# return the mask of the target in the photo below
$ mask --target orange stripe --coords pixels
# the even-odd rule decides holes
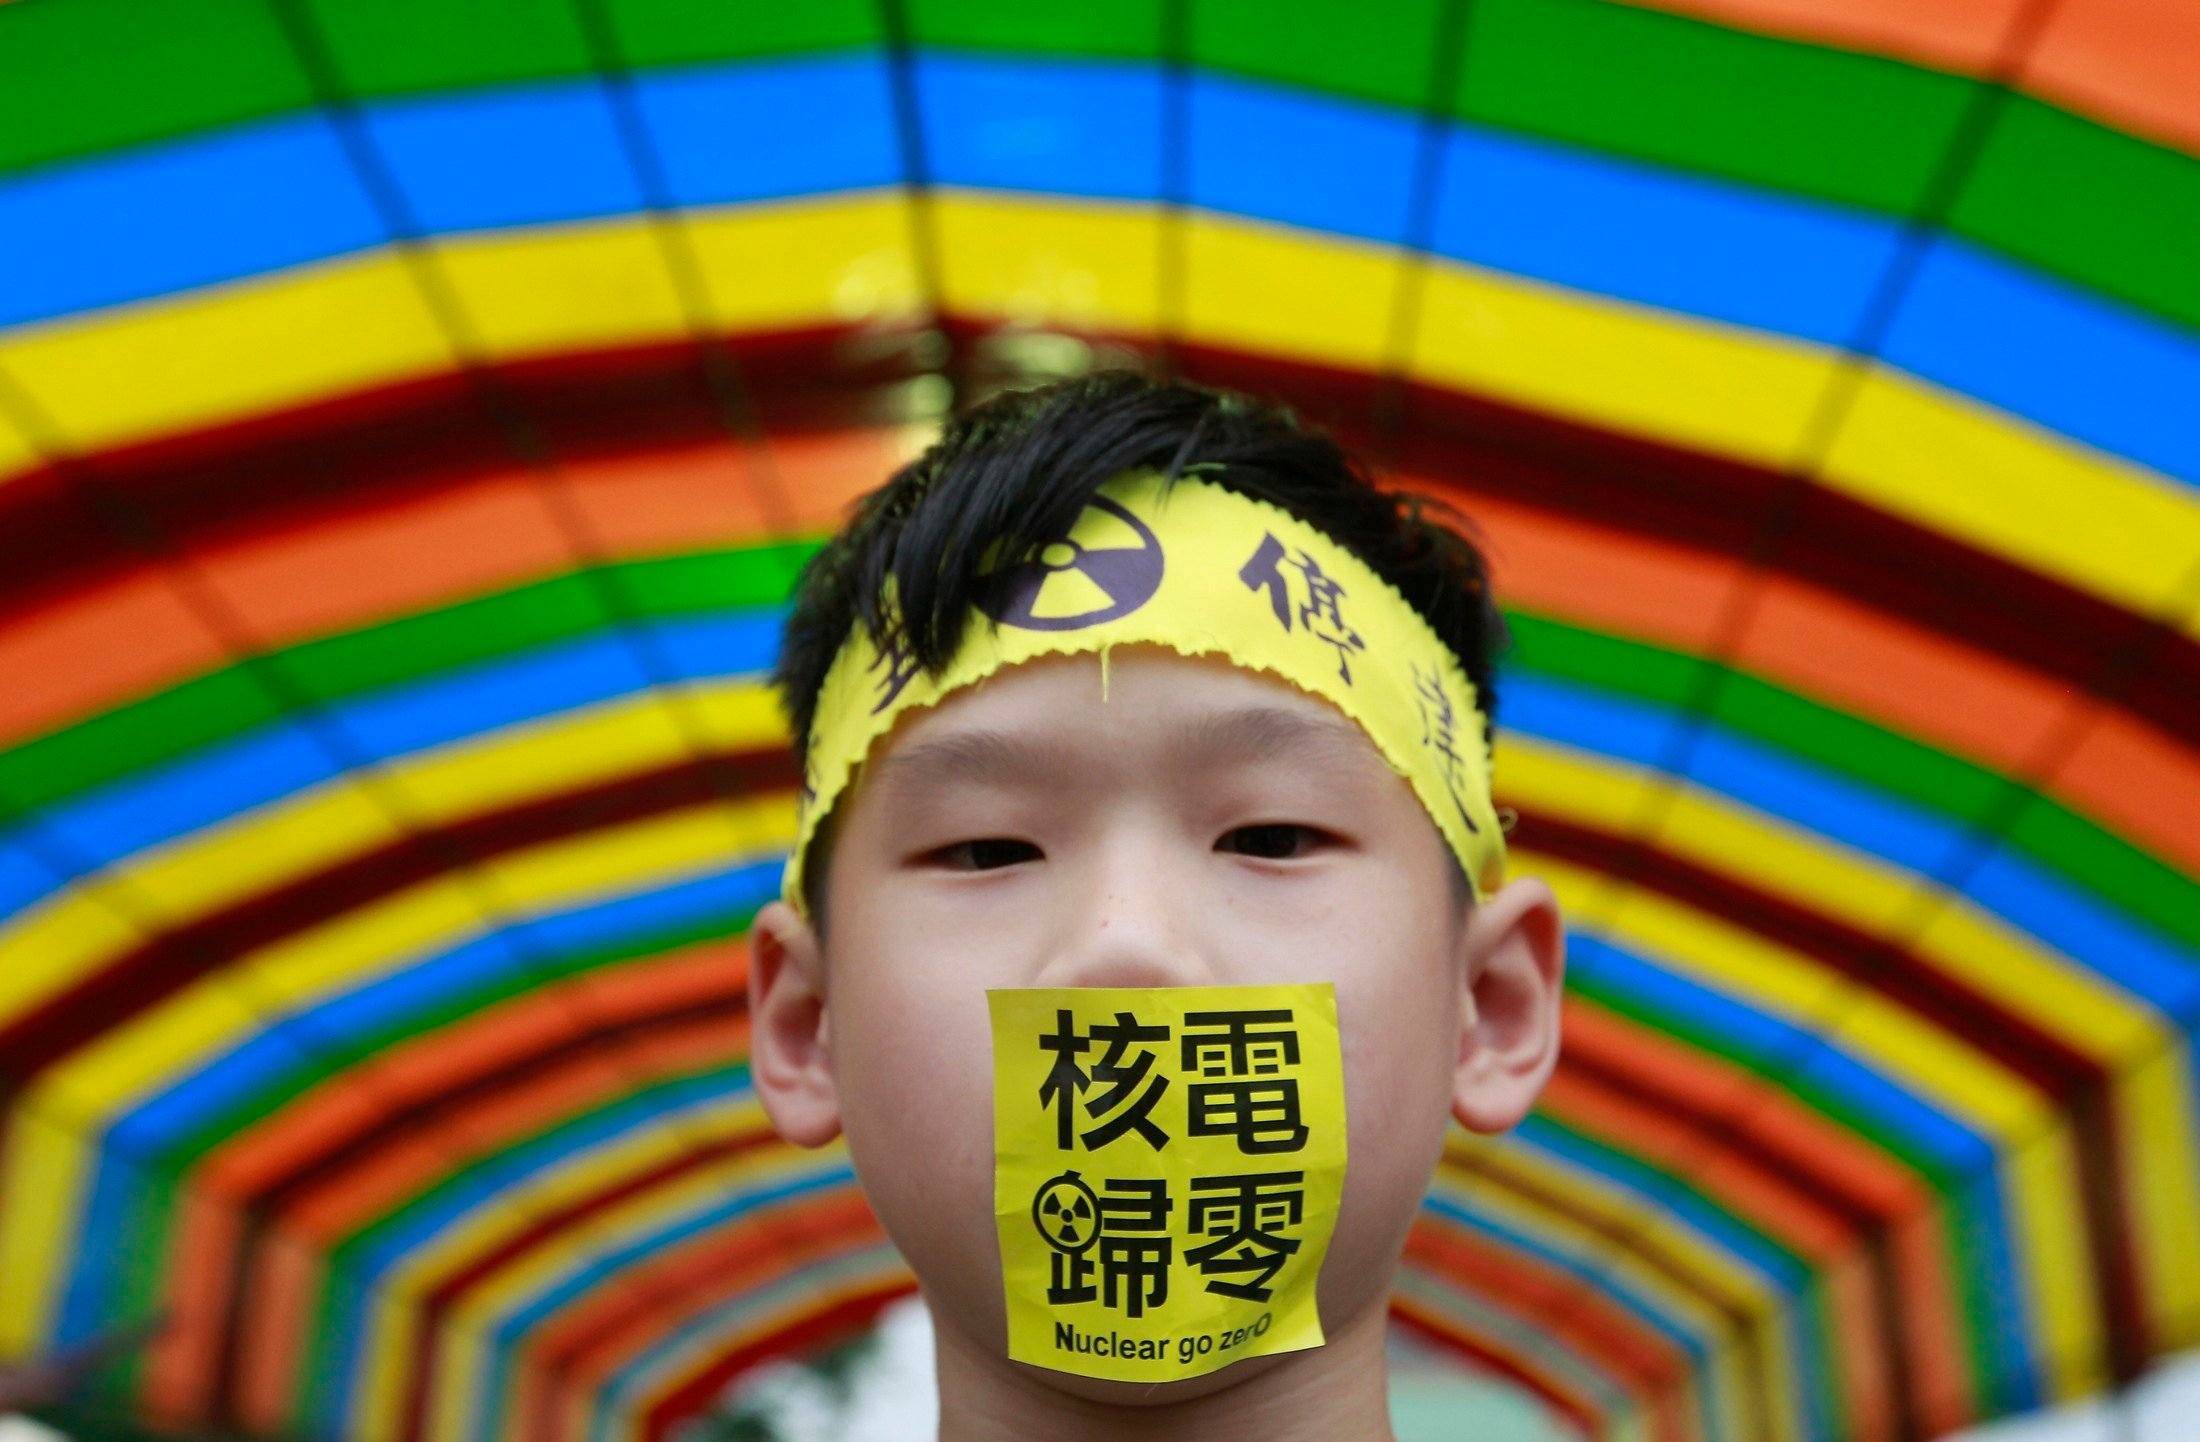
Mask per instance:
[[[701,1313],[737,1294],[791,1278],[808,1266],[877,1243],[885,1232],[853,1184],[826,1198],[743,1219],[663,1259],[654,1259],[646,1272],[622,1279],[591,1333],[566,1333],[552,1363],[547,1353],[530,1351],[538,1371],[546,1364],[558,1382],[538,1403],[552,1421],[551,1442],[557,1442],[559,1424],[572,1420],[609,1377]]]
[[[221,1318],[232,1303],[229,1290],[240,1242],[232,1198],[252,1197],[321,1151],[329,1135],[349,1134],[387,1114],[388,1103],[379,1089],[360,1085],[356,1069],[329,1078],[249,1129],[226,1138],[178,1179],[191,1204],[178,1213],[164,1305],[180,1320],[156,1355],[159,1394],[178,1410],[203,1409],[211,1404]],[[713,941],[541,988],[406,1041],[368,1065],[392,1067],[421,1086],[449,1086],[459,1070],[478,1072],[480,1056],[497,1053],[496,1037],[542,1033],[545,1015],[571,1015],[576,992],[585,982],[590,1005],[624,1009],[644,999],[714,983],[730,991],[746,986],[746,943]]]
[[[1390,1302],[1391,1317],[1442,1347],[1461,1352],[1484,1369],[1516,1381],[1541,1398],[1557,1412],[1573,1421],[1589,1437],[1605,1437],[1611,1418],[1601,1404],[1601,1397],[1577,1392],[1558,1373],[1548,1368],[1532,1349],[1520,1347],[1515,1338],[1470,1331],[1451,1318],[1411,1297],[1395,1296]]]
[[[2171,0],[2060,0],[2017,77],[2018,86],[2055,104],[2187,150],[2200,149],[2200,8]],[[1797,0],[1625,0],[1631,3],[1815,44],[1889,55],[1933,68],[1974,76],[1986,74],[2002,52],[2022,0]]]
[[[206,583],[249,628],[252,645],[267,651],[571,572],[579,564],[572,539],[558,528],[538,474],[515,469],[338,507],[255,533],[195,544],[194,559]],[[902,452],[900,429],[777,436],[768,447],[772,487],[785,501],[764,494],[740,454],[723,444],[571,461],[561,469],[566,495],[600,558],[626,560],[719,546],[738,547],[836,528],[853,498],[883,482]],[[34,685],[0,688],[0,747],[14,744],[227,664],[228,654],[161,574],[140,571],[0,623],[0,674],[37,678]]]
[[[1827,1259],[1817,1266],[1816,1286],[1825,1299],[1825,1327],[1841,1374],[1840,1395],[1850,1428],[1846,1434],[1857,1442],[1899,1442],[1896,1394],[1875,1304],[1878,1289],[1866,1250],[1859,1245],[1838,1258]]]
[[[1767,681],[2004,774],[2024,774],[2078,702],[2069,687],[1905,620],[1778,573],[1766,573],[1734,660]],[[1739,569],[1729,557],[1409,477],[1409,483],[1448,495],[1471,514],[1489,538],[1495,588],[1505,603],[1589,629],[1699,655],[1705,650]],[[2064,803],[2183,870],[2200,871],[2200,752],[2118,709],[2100,710],[2085,743],[2041,783]]]
[[[1975,1405],[1964,1351],[1965,1327],[1953,1308],[1954,1271],[1941,1233],[1929,1220],[1938,1196],[1895,1159],[1811,1109],[1775,1091],[1752,1100],[1735,1130],[1853,1197],[1882,1217],[1898,1261],[1894,1269],[1914,1386],[1920,1399],[1937,1398],[1968,1416]],[[1584,1052],[1620,1069],[1657,1077],[1660,1089],[1704,1111],[1731,1116],[1740,1092],[1763,1083],[1724,1059],[1691,1048],[1579,998],[1568,997],[1563,1026],[1567,1053]],[[1854,1364],[1879,1372],[1878,1348],[1866,1347]],[[1880,1329],[1876,1315],[1866,1312],[1863,1330],[1842,1335],[1875,1337]]]
[[[1639,1025],[1583,997],[1568,995],[1564,1002],[1564,1052],[1594,1058],[1613,1068],[1656,1078],[1658,1090],[1704,1113],[1727,1118],[1738,1135],[1881,1215],[1903,1215],[1925,1204],[1930,1193],[1909,1169],[1871,1144],[1722,1057],[1688,1046],[1670,1035]]]
[[[1687,1442],[1701,1434],[1695,1423],[1697,1382],[1689,1358],[1674,1344],[1577,1279],[1520,1252],[1489,1243],[1457,1227],[1424,1214],[1416,1221],[1404,1248],[1405,1263],[1421,1267],[1498,1308],[1513,1313],[1578,1351],[1642,1402],[1657,1442]]]
[[[439,1095],[467,1077],[494,1070],[532,1041],[536,1050],[593,1030],[606,1022],[647,1012],[659,997],[688,998],[737,993],[746,985],[747,940],[713,939],[657,956],[543,985],[456,1020],[444,1028],[411,1036],[366,1064],[371,1075],[404,1081],[406,1097]],[[394,1100],[379,1087],[359,1087],[356,1068],[333,1076],[207,1154],[195,1167],[197,1184],[225,1194],[247,1195],[259,1192],[322,1151],[330,1135],[385,1116]]]
[[[1568,1125],[1674,1173],[1720,1200],[1721,1207],[1817,1264],[1856,1246],[1857,1233],[1847,1220],[1724,1146],[1708,1145],[1705,1131],[1662,1107],[1608,1088],[1562,1067],[1552,1076],[1538,1107]]]
[[[466,1160],[490,1155],[553,1124],[610,1103],[640,1087],[747,1054],[747,1021],[714,1016],[654,1033],[646,1050],[617,1055],[593,1049],[546,1073],[468,1104],[444,1109],[390,1147],[376,1151],[368,1165],[348,1167],[317,1183],[305,1198],[284,1208],[290,1226],[333,1245],[441,1181]]]
[[[712,1019],[656,1034],[645,1057],[631,1058],[626,1065],[597,1053],[472,1106],[454,1109],[390,1147],[377,1149],[368,1164],[343,1170],[339,1183],[326,1179],[302,1206],[287,1209],[281,1222],[287,1234],[310,1241],[317,1256],[448,1177],[462,1160],[490,1156],[560,1120],[615,1101],[641,1085],[746,1054],[749,1028]],[[319,1290],[319,1263],[312,1268],[264,1266],[256,1270],[249,1317],[254,1344],[243,1356],[248,1394],[263,1397],[304,1373],[304,1347]]]
[[[829,1198],[746,1218],[623,1273],[614,1290],[597,1292],[593,1305],[575,1302],[595,1324],[580,1329],[561,1311],[554,1350],[531,1342],[519,1345],[528,1384],[507,1415],[523,1424],[512,1435],[562,1442],[569,1425],[606,1378],[698,1314],[732,1296],[795,1275],[805,1266],[874,1244],[885,1234],[859,1191],[852,1186]]]

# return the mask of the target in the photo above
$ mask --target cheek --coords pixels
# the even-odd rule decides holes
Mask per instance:
[[[888,967],[880,967],[881,978],[903,977],[875,986],[855,981],[835,988],[829,1004],[832,1057],[841,1100],[843,1129],[865,1194],[894,1242],[925,1282],[933,1305],[965,1330],[984,1334],[1000,1326],[999,1264],[993,1217],[991,1039],[982,986],[967,979],[925,987]]]
[[[1349,1158],[1342,1215],[1323,1280],[1339,1294],[1324,1297],[1324,1308],[1374,1304],[1387,1287],[1399,1250],[1424,1197],[1447,1135],[1457,1048],[1456,989],[1441,937],[1404,928],[1385,936],[1385,947],[1365,953],[1368,966],[1338,977],[1339,1008],[1347,1089]]]

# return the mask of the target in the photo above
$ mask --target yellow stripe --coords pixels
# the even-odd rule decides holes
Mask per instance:
[[[1195,341],[1361,371],[1379,370],[1387,361],[1406,259],[1395,249],[1327,237],[1317,240],[1307,233],[1197,213],[1186,220],[1184,335]]]
[[[2036,1342],[2048,1401],[2072,1401],[2101,1390],[2107,1380],[2095,1281],[2105,1260],[2095,1258],[2088,1243],[2080,1203],[2084,1190],[2067,1123],[2060,1120],[2024,1144],[2003,1153],[2000,1172],[2008,1194],[2008,1215],[2030,1335]]]
[[[1399,253],[1366,243],[1199,213],[1166,222],[1152,208],[945,192],[932,200],[948,299],[981,315],[1027,324],[1151,332],[1157,322],[1161,226],[1182,225],[1186,339],[1364,370],[1382,364],[1400,294],[1420,295],[1410,374],[1567,418],[1780,469],[1793,464],[1836,365],[1827,349],[1445,261],[1427,261],[1410,292]],[[494,359],[669,340],[695,320],[735,330],[903,323],[921,315],[906,199],[894,192],[690,212],[682,223],[708,293],[706,319],[681,316],[646,221],[636,219],[439,239],[421,261],[443,277],[473,337]],[[449,370],[454,352],[404,261],[380,252],[13,332],[0,345],[0,362],[74,447],[88,451]],[[2200,505],[2168,479],[1884,368],[1861,386],[1822,481],[1830,487],[2142,613],[2162,605],[2200,552]]]
[[[2116,1080],[2119,1152],[2127,1189],[2126,1211],[2138,1242],[2139,1273],[2155,1343],[2162,1352],[2200,1346],[2200,1143],[2200,1121],[2193,1116],[2193,1053],[2181,1036]]]
[[[514,914],[555,910],[784,849],[792,833],[792,798],[773,797],[734,806],[715,802],[493,859],[467,873],[448,873],[250,955],[100,1039],[39,1079],[18,1104],[95,1123],[134,1107],[202,1065],[209,1052],[328,992],[349,989],[480,932],[486,922],[478,902],[486,893]],[[0,1217],[0,1257],[12,1262],[9,1275],[44,1307],[71,1260],[77,1200],[85,1192],[90,1153],[59,1158],[36,1129],[10,1133],[0,1160],[0,1175],[38,1178],[38,1184],[9,1191],[12,1204]],[[49,1319],[41,1310],[33,1334],[42,1336]]]
[[[1593,926],[1596,932],[1709,990],[1737,998],[1756,1012],[1821,1036],[1855,1055],[1865,1065],[1973,1130],[2001,1140],[2028,1134],[2055,1113],[2054,1101],[1981,1054],[1967,1038],[1947,1033],[1872,990],[1809,958],[1653,893],[1636,891]],[[1567,915],[1602,881],[1601,876],[1539,853],[1522,851],[1518,869],[1548,881]]]
[[[1660,1316],[1695,1339],[1707,1357],[1694,1383],[1708,1389],[1716,1414],[1724,1418],[1724,1436],[1744,1436],[1741,1399],[1752,1384],[1740,1374],[1740,1357],[1720,1344],[1727,1333],[1726,1309],[1764,1318],[1771,1333],[1785,1335],[1785,1319],[1775,1295],[1728,1254],[1709,1246],[1670,1219],[1660,1217],[1605,1179],[1519,1145],[1506,1145],[1503,1165],[1535,1174],[1537,1184],[1565,1196],[1586,1215],[1579,1218],[1538,1208],[1499,1182],[1452,1164],[1440,1165],[1431,1188],[1472,1215],[1483,1216],[1549,1243],[1554,1250],[1625,1284],[1637,1295],[1657,1299]],[[1719,1287],[1719,1296],[1708,1298],[1683,1288],[1643,1260],[1654,1252],[1672,1255]],[[1770,1396],[1778,1397],[1787,1378],[1775,1375],[1761,1379]],[[1613,1235],[1629,1236],[1629,1246],[1614,1246]],[[1777,1436],[1793,1437],[1791,1418]],[[1784,1342],[1767,1351],[1782,1355],[1788,1350]]]
[[[54,1342],[50,1327],[60,1308],[76,1245],[85,1180],[96,1161],[96,1149],[77,1126],[43,1114],[19,1100],[8,1109],[6,1147],[0,1154],[0,1194],[9,1200],[0,1214],[0,1322],[0,1356],[12,1360],[45,1354]]]
[[[1710,793],[1682,786],[1664,804],[1663,824],[1654,839],[1660,850],[1874,938],[1890,936],[1914,907],[1919,878],[1878,858],[1853,851]],[[2107,1069],[2156,1045],[2165,1030],[2157,1014],[2093,972],[2068,961],[1958,897],[1947,896],[1922,933],[1906,944],[1927,963]],[[1671,780],[1610,759],[1500,730],[1495,775],[1500,801],[1619,835],[1633,835]],[[1607,880],[1591,888],[1575,921],[1594,926],[1625,891]]]
[[[0,369],[12,374],[70,450],[83,453],[288,409],[337,395],[451,371],[457,358],[401,260],[384,251],[195,291],[77,320],[55,322],[10,332],[0,342]]]
[[[386,807],[354,776],[274,802],[114,867],[15,916],[0,931],[0,1023],[22,1014],[104,966],[142,939],[113,893],[126,891],[132,905],[153,910],[175,928],[393,843],[403,836]],[[713,748],[735,752],[784,743],[784,726],[772,691],[760,681],[694,684],[675,693],[651,693],[490,733],[427,751],[383,768],[384,784],[415,826],[439,826],[679,762],[692,754],[692,744],[667,708],[686,704],[692,728]]]
[[[41,464],[46,459],[23,426],[29,424],[27,417],[19,420],[6,403],[7,390],[13,383],[4,366],[0,366],[0,481]]]
[[[1693,320],[1461,264],[1432,261],[1424,280],[1413,376],[1435,385],[1487,395],[1563,417],[1773,468],[1789,467],[1836,365],[1830,352],[1784,338]]]
[[[1020,197],[957,190],[939,192],[931,208],[939,239],[942,292],[947,306],[959,314],[1024,327],[1050,326],[1081,333],[1148,334],[1158,329],[1163,218],[1150,207],[1086,202],[1043,203]]]
[[[568,1157],[452,1222],[387,1272],[361,1351],[364,1370],[355,1413],[363,1438],[394,1435],[399,1426],[420,1318],[416,1303],[451,1273],[555,1211],[695,1149],[732,1136],[769,1128],[758,1102],[746,1097],[681,1114],[676,1123],[633,1131]],[[476,1400],[472,1384],[458,1385],[454,1362],[465,1349],[478,1344],[507,1301],[538,1288],[596,1251],[757,1174],[795,1171],[816,1164],[784,1145],[769,1143],[688,1174],[673,1184],[645,1191],[560,1233],[553,1244],[533,1248],[442,1315],[439,1354],[434,1360],[440,1416],[453,1425]]]
[[[392,251],[376,251],[8,333],[0,342],[0,372],[11,374],[74,450],[91,451],[278,411],[328,397],[448,372],[457,364],[460,343],[485,348],[483,359],[513,359],[574,349],[661,342],[687,333],[646,220],[624,217],[614,221],[441,238],[412,265]],[[686,213],[686,229],[718,324],[742,330],[895,321],[915,313],[917,288],[909,256],[906,199],[890,193]],[[449,333],[427,298],[424,277],[455,299],[460,334]]]
[[[1882,510],[2108,599],[2142,615],[2153,615],[2176,596],[2200,559],[2200,509],[2189,487],[1899,372],[1876,370],[1867,377],[1826,464],[1826,483]],[[2200,635],[2200,622],[2189,616],[2175,618],[2189,632]]]
[[[777,1179],[789,1179],[845,1164],[845,1156],[805,1152],[783,1143],[754,1155],[718,1165],[673,1187],[652,1191],[595,1220],[560,1248],[547,1248],[530,1257],[526,1265],[501,1272],[489,1285],[469,1291],[445,1331],[435,1361],[439,1378],[436,1436],[461,1437],[498,1349],[486,1344],[490,1333],[504,1315],[590,1260],[596,1253],[616,1247],[674,1217]],[[750,1213],[729,1224],[736,1227],[757,1225],[758,1218]],[[524,1349],[534,1338],[522,1337],[498,1345]],[[809,1206],[817,1199],[808,1194],[786,1205]]]

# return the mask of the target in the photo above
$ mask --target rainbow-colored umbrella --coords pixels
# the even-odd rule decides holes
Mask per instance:
[[[57,1416],[97,1431],[416,1442],[663,1437],[754,1360],[842,1335],[910,1285],[837,1154],[778,1143],[746,1084],[743,929],[777,882],[794,783],[766,673],[784,592],[809,547],[958,397],[1116,357],[1277,394],[1483,522],[1517,637],[1499,696],[1499,782],[1521,867],[1551,878],[1574,920],[1565,1066],[1535,1117],[1499,1142],[1456,1140],[1411,1242],[1397,1315],[1615,1438],[1889,1442],[2126,1383],[2200,1327],[2200,10],[2159,0],[1129,0],[1108,6],[965,0],[12,0],[0,27],[0,1360],[126,1339]]]

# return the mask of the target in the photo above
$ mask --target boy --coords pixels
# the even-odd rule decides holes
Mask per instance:
[[[777,676],[805,762],[804,814],[784,898],[758,915],[751,986],[756,1089],[783,1136],[813,1147],[844,1133],[869,1200],[917,1276],[936,1323],[942,1439],[1388,1438],[1383,1343],[1389,1283],[1451,1120],[1488,1134],[1518,1123],[1555,1062],[1564,940],[1555,901],[1540,881],[1502,879],[1503,838],[1488,796],[1490,649],[1502,632],[1477,552],[1412,501],[1376,491],[1328,440],[1245,398],[1111,372],[999,398],[950,423],[940,441],[867,500],[801,579]],[[1005,1021],[1060,1016],[1051,1035]]]

